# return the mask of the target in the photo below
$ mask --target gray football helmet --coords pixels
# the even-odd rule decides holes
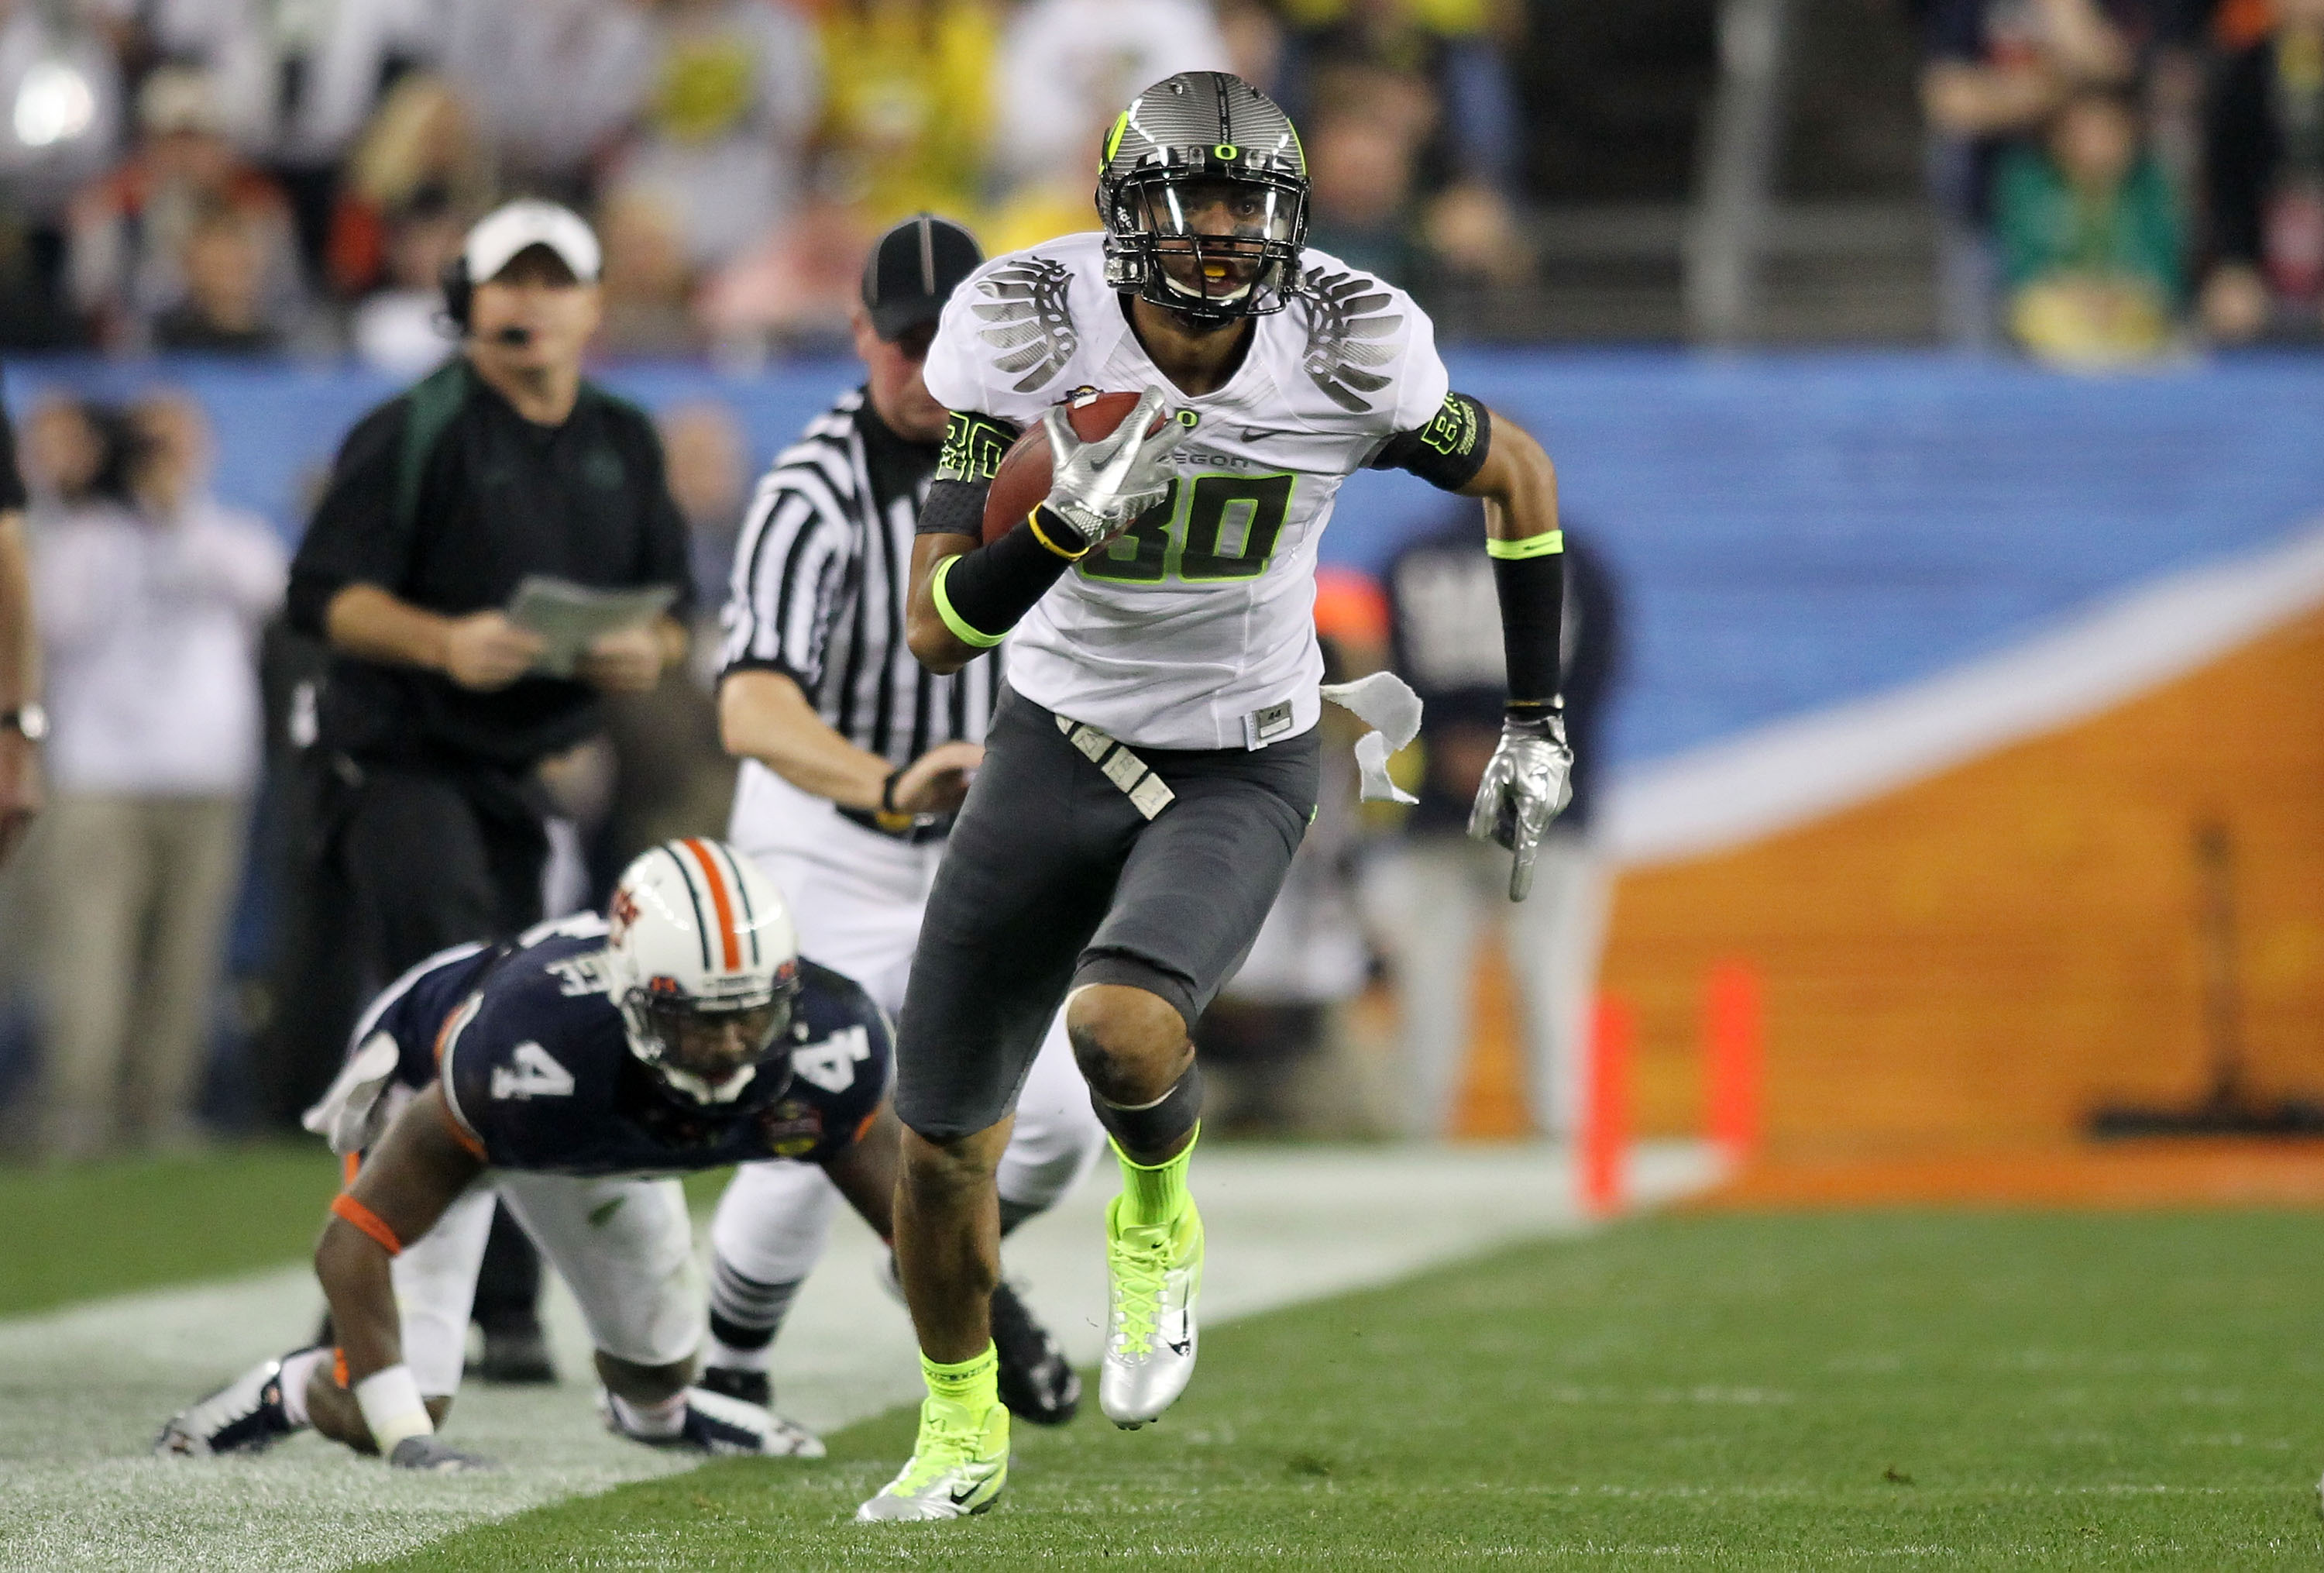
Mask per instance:
[[[1298,286],[1301,252],[1307,227],[1308,175],[1297,134],[1279,106],[1236,76],[1198,70],[1171,77],[1142,91],[1111,127],[1102,145],[1096,201],[1105,227],[1106,280],[1113,288],[1197,319],[1221,321],[1280,310]]]

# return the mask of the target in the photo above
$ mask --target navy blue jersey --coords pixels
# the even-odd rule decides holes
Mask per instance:
[[[604,920],[585,916],[537,930],[518,948],[465,947],[432,958],[383,998],[357,1043],[388,1032],[400,1046],[398,1080],[417,1088],[441,1076],[453,1114],[494,1167],[581,1175],[680,1172],[775,1158],[825,1162],[860,1136],[881,1101],[890,1074],[893,1050],[885,1016],[858,985],[838,973],[807,961],[791,1028],[793,1075],[787,1086],[764,1067],[732,1105],[702,1107],[672,1095],[629,1050],[620,1013],[606,992]]]
[[[417,1092],[437,1078],[436,1048],[438,1033],[456,1008],[473,993],[477,978],[506,951],[485,943],[471,943],[438,952],[412,967],[374,1001],[359,1022],[351,1041],[358,1052],[383,1033],[392,1039],[399,1053],[394,1081]]]

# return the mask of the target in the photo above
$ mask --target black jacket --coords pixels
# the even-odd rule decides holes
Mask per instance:
[[[528,422],[461,358],[366,416],[348,436],[292,567],[288,605],[292,625],[319,637],[329,601],[350,584],[372,584],[426,610],[454,616],[506,605],[523,578],[539,573],[608,589],[662,583],[678,587],[681,619],[692,597],[687,526],[668,493],[659,435],[644,412],[586,382],[571,415],[555,429]],[[320,709],[318,743],[362,760],[521,771],[587,736],[598,723],[595,691],[575,680],[529,676],[495,693],[466,690],[440,673],[336,655]]]

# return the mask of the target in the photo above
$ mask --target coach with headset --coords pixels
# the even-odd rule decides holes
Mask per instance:
[[[462,335],[463,355],[364,418],[348,437],[292,566],[288,608],[292,626],[327,640],[333,654],[310,754],[327,772],[317,873],[342,886],[366,988],[377,990],[431,953],[456,943],[511,936],[540,917],[540,878],[549,847],[536,766],[597,729],[600,694],[648,691],[686,651],[683,618],[692,594],[686,526],[666,487],[661,445],[647,415],[583,380],[582,356],[601,319],[599,242],[580,217],[551,203],[518,200],[477,223],[445,278],[447,314]],[[568,679],[533,671],[543,643],[503,612],[522,580],[537,574],[607,589],[666,585],[678,593],[670,615],[596,639]]]

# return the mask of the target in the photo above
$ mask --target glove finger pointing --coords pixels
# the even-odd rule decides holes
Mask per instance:
[[[1520,834],[1514,847],[1509,886],[1509,899],[1514,902],[1521,902],[1526,899],[1534,881],[1536,861],[1539,847],[1539,836]]]

